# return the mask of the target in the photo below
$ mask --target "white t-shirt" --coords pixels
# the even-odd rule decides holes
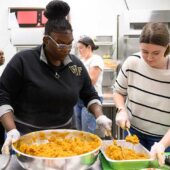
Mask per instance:
[[[101,57],[101,56],[94,54],[93,55],[93,56],[86,60],[82,59],[81,59],[85,66],[88,72],[89,72],[89,71],[91,67],[95,67],[98,66],[101,70],[101,72],[97,81],[95,85],[94,86],[96,90],[97,91],[99,96],[102,97],[102,85],[103,75],[104,63],[102,58]]]

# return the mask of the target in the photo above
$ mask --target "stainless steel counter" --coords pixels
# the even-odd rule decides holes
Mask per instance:
[[[115,102],[114,104],[113,100],[104,99],[102,105],[104,107],[115,107]]]
[[[102,88],[103,94],[103,107],[114,107],[115,105],[114,101],[113,100],[113,88],[111,87],[104,87]]]
[[[15,155],[12,155],[11,159],[8,166],[3,170],[26,170],[20,166],[17,160]],[[97,158],[97,160],[93,165],[92,167],[87,169],[88,170],[102,170],[101,165],[99,160]],[[6,165],[6,162],[1,160],[2,155],[0,155],[0,161],[1,159],[0,163],[0,170],[3,168],[1,166],[4,166],[2,165],[3,163],[1,162],[5,162]]]

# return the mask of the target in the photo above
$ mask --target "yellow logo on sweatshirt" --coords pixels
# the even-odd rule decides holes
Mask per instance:
[[[69,68],[72,72],[74,74],[77,76],[80,76],[82,71],[82,67],[77,67],[77,65],[72,65],[74,66],[69,66]]]

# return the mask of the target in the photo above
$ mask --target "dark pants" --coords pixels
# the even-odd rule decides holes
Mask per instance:
[[[79,99],[77,103],[74,107],[74,121],[76,129],[81,130],[92,133],[96,133],[96,120],[94,115],[88,111],[88,110],[85,106],[82,100]],[[103,98],[101,97],[100,96],[101,103],[103,102]]]

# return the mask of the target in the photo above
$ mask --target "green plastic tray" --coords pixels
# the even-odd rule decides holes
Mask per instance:
[[[101,161],[102,170],[121,170],[119,169],[115,169],[110,166],[109,163],[105,158],[101,152],[99,155],[100,163]],[[151,163],[148,165],[149,166],[144,168],[158,168],[162,170],[170,170],[170,166],[164,165],[166,166],[160,167],[159,168],[157,161],[155,161]],[[134,168],[136,167],[132,168],[131,166],[131,170],[141,170],[141,168]],[[122,167],[123,170],[127,169],[127,167]],[[166,155],[170,155],[170,153],[166,153]]]
[[[103,141],[101,149],[101,151],[103,155],[109,164],[112,169],[121,170],[125,170],[124,168],[126,167],[126,170],[132,170],[140,169],[149,167],[149,166],[154,160],[150,158],[149,151],[146,149],[140,144],[132,145],[134,144],[129,143],[124,140],[117,140],[117,144],[123,147],[129,148],[134,150],[139,153],[143,153],[147,155],[148,155],[148,159],[144,159],[128,160],[111,160],[110,157],[109,159],[105,153],[105,149],[110,145],[114,142],[113,141],[107,140],[108,141]]]

